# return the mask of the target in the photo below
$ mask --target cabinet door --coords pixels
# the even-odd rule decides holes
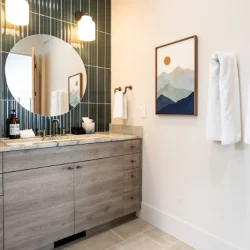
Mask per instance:
[[[74,180],[75,190],[74,194],[75,196],[75,233],[78,233],[122,216],[123,214],[123,157],[112,158],[90,161],[75,165],[75,176]]]
[[[74,214],[73,191],[73,169],[72,165],[61,165],[52,167],[16,172],[4,174],[4,238],[5,250],[34,250],[74,234]]]
[[[3,247],[3,196],[1,196],[0,199],[0,250],[1,250],[5,249]]]

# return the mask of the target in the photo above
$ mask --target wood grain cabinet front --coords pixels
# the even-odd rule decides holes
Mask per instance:
[[[5,250],[33,250],[47,245],[58,240],[65,238],[74,234],[74,214],[73,191],[73,178],[74,170],[71,163],[68,165],[64,165],[52,167],[29,170],[4,174],[4,240]]]
[[[97,143],[82,145],[60,147],[30,150],[26,150],[6,152],[3,154],[3,158],[4,172],[9,172],[23,170],[31,169],[40,167],[44,167],[63,164],[69,164],[67,163],[86,161],[104,158],[119,156],[123,155],[124,146],[123,142],[107,142],[103,143]]]
[[[115,157],[113,158],[104,159],[75,164],[74,190],[75,210],[75,234],[94,227],[120,217],[123,215],[123,157]]]
[[[139,154],[126,155],[123,157],[124,165],[124,170],[128,170],[140,167],[140,154],[138,153]]]
[[[0,196],[0,249],[1,250],[4,242],[4,250],[32,250],[41,248],[54,242],[67,237],[92,228],[121,217],[126,214],[138,211],[140,207],[141,169],[141,140],[100,143],[53,148],[7,152],[3,152],[3,174],[0,173],[0,194],[4,193],[4,199]],[[1,190],[2,181],[4,185],[3,192]],[[2,159],[0,153],[0,164]]]
[[[125,156],[127,154],[133,154],[140,153],[141,151],[141,140],[128,140],[130,141],[125,141],[124,144],[124,152]]]
[[[3,243],[3,198],[1,195],[0,200],[0,250],[3,250],[4,249],[3,246],[4,248]]]
[[[140,183],[139,172],[140,174],[139,168],[134,169],[125,171],[124,172],[124,192],[128,192],[134,190],[139,189]]]
[[[139,210],[140,208],[140,191],[138,190],[134,190],[130,192],[124,194],[124,213],[125,215]]]
[[[0,153],[0,173],[4,172],[3,171],[2,164],[3,159],[2,161],[2,153]]]

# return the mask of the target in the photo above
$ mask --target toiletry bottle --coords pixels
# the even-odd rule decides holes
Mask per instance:
[[[14,110],[13,108],[12,113],[9,120],[9,135],[10,139],[19,139],[20,137],[20,122],[18,118],[16,116],[15,108]]]

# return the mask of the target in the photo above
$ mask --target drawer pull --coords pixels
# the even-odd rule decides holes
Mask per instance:
[[[132,178],[136,177],[132,174],[131,177]]]
[[[68,167],[68,170],[73,170],[75,168],[72,167]]]
[[[129,198],[132,200],[134,200],[134,197],[132,196]]]
[[[135,160],[131,160],[131,163],[135,163],[136,161]]]
[[[132,145],[131,144],[131,149],[134,149],[136,147]]]
[[[78,169],[84,168],[81,166],[77,166],[77,170]]]

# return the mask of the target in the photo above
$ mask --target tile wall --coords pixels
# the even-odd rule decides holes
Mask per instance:
[[[61,122],[61,127],[66,128],[81,127],[81,117],[87,116],[93,119],[96,123],[96,131],[108,131],[111,120],[111,0],[28,0],[30,7],[30,24],[25,27],[15,26],[5,22],[5,0],[0,0],[0,4],[1,10],[0,15],[1,25],[0,48],[0,137],[6,137],[6,121],[10,114],[11,109],[15,108],[17,112],[17,116],[20,120],[21,124],[21,129],[28,129],[32,128],[35,132],[40,129],[46,129],[48,134],[50,130],[51,122],[54,118],[58,118]],[[48,34],[58,37],[72,45],[82,59],[86,67],[88,82],[86,91],[81,103],[75,109],[68,113],[57,117],[45,117],[34,114],[26,110],[16,102],[10,92],[6,83],[5,72],[5,62],[11,48],[22,39],[28,36],[37,34]],[[88,12],[96,24],[96,41],[92,42],[80,42],[77,38],[77,24],[74,16],[76,11]]]

